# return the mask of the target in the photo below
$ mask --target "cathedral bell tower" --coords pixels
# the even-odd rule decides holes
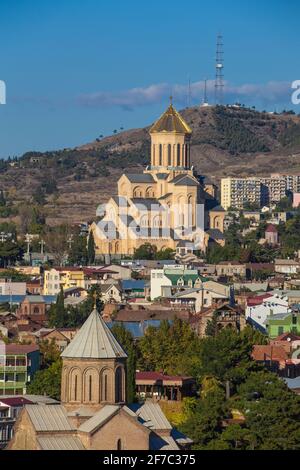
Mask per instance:
[[[126,403],[126,363],[127,355],[99,314],[97,314],[96,305],[88,318],[74,338],[66,348],[61,355],[63,362],[61,392],[61,400],[63,405],[70,411],[75,410],[80,407],[83,406],[96,410],[107,404],[122,404]]]
[[[170,97],[171,102],[168,108],[150,129],[151,141],[151,171],[156,170],[160,172],[174,170],[179,171],[190,170],[190,139],[192,132],[192,130],[172,105],[172,97]]]

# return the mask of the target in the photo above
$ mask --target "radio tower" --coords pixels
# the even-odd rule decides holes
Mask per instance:
[[[223,71],[224,67],[223,46],[223,38],[221,34],[220,33],[217,37],[216,61],[216,65],[215,88],[215,101],[216,105],[221,104],[222,104],[223,100],[224,80],[223,82],[224,76]]]

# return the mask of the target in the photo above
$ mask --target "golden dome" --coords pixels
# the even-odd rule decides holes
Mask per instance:
[[[153,125],[150,129],[150,134],[163,132],[168,133],[187,134],[191,134],[192,130],[180,115],[175,109],[171,103],[165,112],[161,116]]]

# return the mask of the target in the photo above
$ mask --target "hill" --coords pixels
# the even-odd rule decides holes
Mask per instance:
[[[11,210],[0,214],[18,222],[18,206],[28,202],[42,206],[49,224],[84,221],[93,219],[98,204],[107,200],[109,196],[116,194],[117,180],[124,170],[141,172],[150,159],[150,146],[149,127],[120,132],[76,148],[44,153],[30,152],[15,160],[0,160],[0,189],[4,190]],[[300,117],[288,112],[273,114],[240,107],[221,107],[195,107],[186,109],[180,112],[193,130],[191,145],[191,160],[199,174],[206,175],[217,184],[221,177],[228,175],[268,175],[272,172],[300,173]]]

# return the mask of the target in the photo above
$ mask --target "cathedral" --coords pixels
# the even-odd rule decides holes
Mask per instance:
[[[147,400],[143,403],[128,404],[126,397],[126,369],[127,355],[95,308],[76,335],[63,352],[62,359],[61,403],[50,405],[25,405],[15,424],[13,437],[6,450],[177,450],[191,447],[192,441],[172,427],[157,402]]]
[[[92,223],[91,230],[95,239],[96,255],[132,255],[137,248],[146,243],[155,244],[158,250],[169,248],[175,250],[178,246],[193,245],[194,249],[202,250],[204,242],[204,206],[201,197],[201,186],[191,165],[190,150],[191,129],[171,103],[167,109],[150,129],[151,145],[151,164],[140,174],[123,173],[118,182],[118,196],[110,199],[103,209],[103,216],[99,223]]]

